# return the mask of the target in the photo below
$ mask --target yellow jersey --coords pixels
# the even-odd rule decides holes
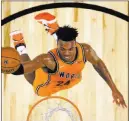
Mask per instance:
[[[72,62],[66,62],[62,60],[59,53],[57,48],[53,49],[50,51],[49,52],[54,59],[56,63],[56,71],[53,73],[47,72],[42,68],[37,69],[35,72],[35,79],[33,83],[34,91],[35,91],[37,95],[42,96],[50,96],[52,94],[57,92],[61,90],[67,89],[72,87],[80,82],[82,77],[82,73],[81,72],[84,67],[86,60],[84,53],[84,50],[82,45],[78,43],[77,44],[77,52],[75,60]]]

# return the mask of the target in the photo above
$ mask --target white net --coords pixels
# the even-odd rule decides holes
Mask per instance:
[[[29,116],[27,121],[82,121],[81,115],[78,109],[74,104],[69,102],[66,100],[59,98],[50,98],[45,100],[44,100],[39,103],[34,107]]]
[[[66,113],[69,117],[71,120],[72,121],[76,121],[72,113],[72,112],[65,108],[59,107],[52,109],[45,114],[45,121],[50,121],[50,120],[54,114],[60,111],[62,111]]]

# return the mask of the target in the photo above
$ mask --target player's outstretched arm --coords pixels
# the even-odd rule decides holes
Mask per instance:
[[[13,73],[18,73],[18,75],[25,73],[23,74],[28,73],[29,73],[33,72],[39,68],[44,67],[46,67],[52,70],[54,70],[56,66],[56,64],[54,60],[51,56],[50,54],[42,54],[40,55],[33,59],[33,60],[21,63],[21,65],[19,69],[17,70],[18,71]]]
[[[92,64],[94,68],[105,81],[109,86],[110,87],[112,91],[112,95],[114,99],[114,103],[115,101],[117,105],[122,105],[122,107],[127,107],[123,97],[122,95],[118,90],[114,83],[108,70],[103,61],[98,57],[96,53],[92,48],[91,46],[87,44],[83,44],[85,52],[86,59]]]

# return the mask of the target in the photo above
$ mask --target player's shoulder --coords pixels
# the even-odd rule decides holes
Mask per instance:
[[[55,60],[54,59],[50,53],[44,53],[46,54],[42,53],[44,54],[39,55],[38,59],[39,57],[39,61],[40,60],[43,62],[44,66],[52,70],[54,70],[56,66]],[[40,57],[41,57],[41,58],[40,59]]]
[[[47,62],[53,61],[54,60],[52,56],[50,55],[52,54],[46,53],[42,53],[44,54],[40,54],[40,55],[36,57],[38,58],[44,62],[46,63]]]
[[[49,53],[47,53],[45,58],[49,61],[54,61],[54,59],[52,55],[48,52]]]
[[[53,52],[53,53],[57,51],[57,48],[54,48],[50,50],[49,49],[48,53]]]
[[[52,48],[54,49],[49,50],[46,55],[46,59],[47,58],[52,61],[55,61],[55,53],[57,50],[57,48]]]
[[[85,52],[89,52],[92,48],[89,44],[84,43],[80,43],[79,44],[83,46],[81,47],[83,47]]]

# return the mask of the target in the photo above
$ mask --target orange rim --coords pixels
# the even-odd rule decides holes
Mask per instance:
[[[79,115],[80,119],[80,121],[84,121],[82,120],[82,116],[79,110],[75,104],[69,100],[63,97],[57,96],[49,96],[47,97],[42,99],[35,103],[31,109],[30,110],[27,117],[27,121],[29,121],[30,116],[33,110],[40,102],[50,99],[54,98],[58,98],[66,101],[73,105],[73,106],[77,111]]]

